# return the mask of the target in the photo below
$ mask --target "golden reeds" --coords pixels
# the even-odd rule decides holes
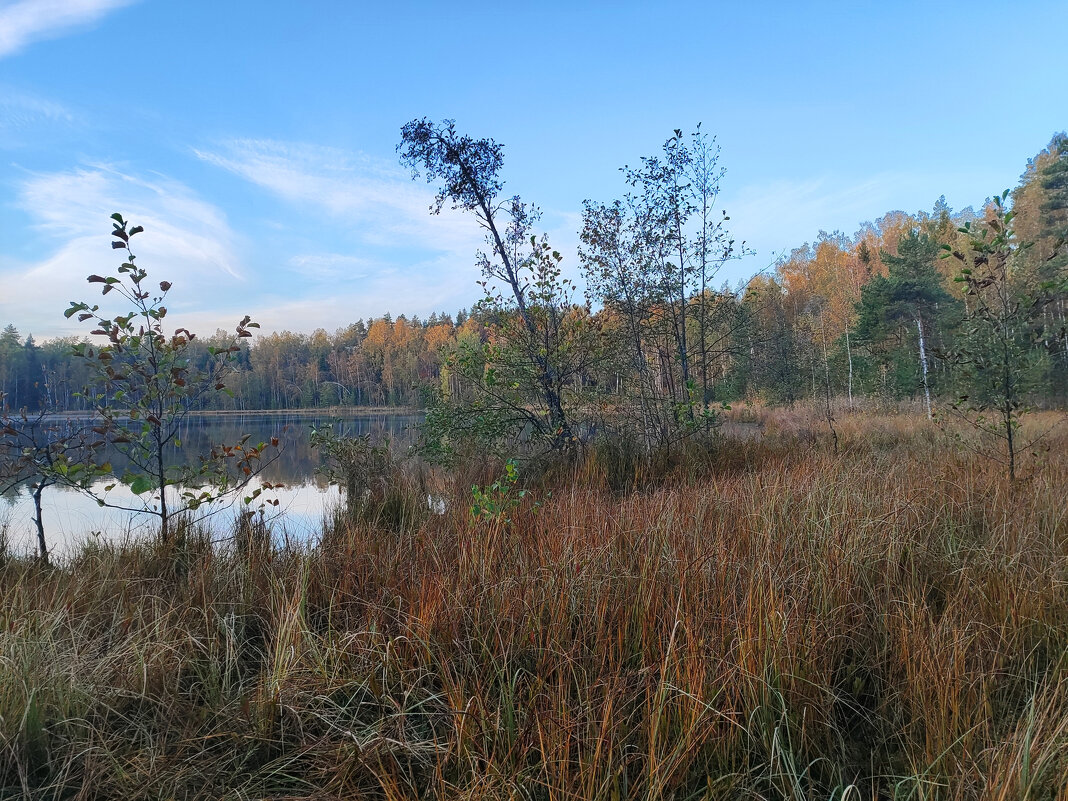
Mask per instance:
[[[597,454],[536,486],[507,520],[471,519],[468,483],[448,482],[447,512],[342,521],[316,547],[213,549],[189,536],[181,567],[149,545],[88,546],[55,570],[11,558],[0,569],[0,798],[543,798],[547,799],[738,798],[1065,799],[1068,778],[1068,430],[1027,482],[1009,489],[998,468],[915,418],[842,417],[840,455],[831,454],[818,427],[763,411],[763,436],[666,461],[625,467],[640,473],[627,493],[609,485],[620,469]]]

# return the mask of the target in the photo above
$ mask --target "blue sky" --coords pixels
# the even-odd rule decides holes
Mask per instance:
[[[573,271],[582,199],[611,200],[625,191],[617,168],[656,151],[674,128],[702,127],[718,137],[727,174],[721,198],[738,234],[757,254],[723,271],[731,283],[768,265],[777,253],[813,239],[821,229],[847,232],[891,209],[929,209],[941,193],[958,209],[1015,184],[1027,161],[1068,125],[1067,2],[878,3],[540,3],[536,4],[110,0],[0,0],[0,320],[38,337],[82,332],[61,317],[69,300],[92,298],[84,276],[114,269],[107,216],[118,210],[147,229],[135,250],[152,275],[174,281],[170,305],[175,323],[208,332],[250,314],[268,330],[333,330],[361,317],[451,311],[477,300],[475,253],[481,238],[472,222],[454,214],[428,215],[432,191],[399,166],[395,152],[400,127],[413,117],[456,118],[459,130],[504,143],[506,189],[540,205],[545,228]]]

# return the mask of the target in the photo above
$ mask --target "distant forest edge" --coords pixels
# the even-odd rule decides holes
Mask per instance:
[[[951,365],[938,354],[950,352],[965,323],[968,299],[957,261],[940,255],[959,247],[963,223],[985,224],[996,211],[993,202],[977,212],[970,208],[954,213],[941,197],[930,212],[891,212],[850,235],[823,232],[779,261],[771,273],[759,275],[740,288],[707,289],[687,302],[702,307],[685,325],[694,327],[690,341],[703,343],[690,354],[706,404],[753,399],[775,404],[821,398],[829,387],[835,395],[896,400],[923,396],[925,384],[935,396],[954,393]],[[229,381],[234,396],[206,395],[204,410],[277,410],[348,406],[371,407],[419,407],[432,395],[460,393],[449,365],[456,354],[494,343],[503,328],[500,309],[478,306],[469,311],[359,320],[332,333],[320,329],[308,334],[285,331],[242,341]],[[1031,243],[1013,269],[1020,275],[1063,275],[1068,267],[1068,140],[1061,134],[1031,160],[1006,202],[1016,214],[1013,222],[1019,241]],[[70,355],[75,337],[38,342],[9,323],[0,334],[0,388],[10,408],[80,411],[87,408],[78,391],[92,382],[87,362]],[[1042,405],[1063,405],[1068,398],[1068,300],[1063,291],[1042,309],[1044,334],[1028,372],[1031,400]],[[599,335],[600,354],[572,379],[583,391],[607,397],[625,392],[627,367],[610,352],[624,334],[620,315],[609,305],[597,307],[574,305],[567,314],[587,317]],[[664,365],[657,382],[672,382],[669,324],[648,326],[641,346],[653,371]],[[208,347],[228,343],[229,334],[198,337],[198,357],[208,360]],[[930,354],[929,374],[923,379],[925,347]]]

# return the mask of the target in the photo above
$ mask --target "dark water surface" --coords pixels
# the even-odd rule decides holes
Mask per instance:
[[[208,453],[214,444],[236,444],[247,433],[251,443],[268,442],[276,436],[280,444],[275,458],[241,496],[265,482],[284,485],[284,489],[272,491],[271,497],[280,500],[273,525],[277,534],[303,540],[319,533],[324,513],[338,504],[340,492],[315,471],[322,465],[320,454],[309,446],[310,428],[334,425],[335,429],[351,435],[372,434],[375,439],[388,438],[401,453],[416,440],[415,426],[421,421],[422,415],[371,413],[339,417],[313,413],[309,414],[260,414],[190,417],[180,433],[181,447],[171,450],[172,463],[196,463],[198,455]],[[55,485],[45,490],[43,518],[50,549],[58,554],[91,537],[111,539],[142,535],[149,530],[157,518],[101,507],[91,496]],[[5,532],[9,547],[19,553],[33,550],[36,539],[30,490],[23,484],[0,497],[0,532]],[[205,522],[220,535],[231,530],[236,514],[246,508],[239,498],[215,505]],[[140,501],[121,484],[109,493],[109,501],[136,506]],[[117,472],[124,468],[120,455],[111,458]],[[101,490],[113,480],[100,480],[94,488]]]

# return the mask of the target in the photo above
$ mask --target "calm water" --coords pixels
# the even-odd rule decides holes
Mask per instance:
[[[308,446],[311,427],[334,424],[337,429],[353,435],[370,433],[377,437],[387,437],[402,451],[415,441],[414,427],[422,418],[418,415],[368,415],[338,417],[307,415],[248,415],[189,419],[180,436],[182,447],[173,451],[173,460],[195,462],[198,454],[207,453],[213,444],[236,444],[244,434],[250,434],[252,444],[278,437],[280,446],[278,456],[261,474],[262,481],[285,486],[280,490],[273,490],[270,497],[280,500],[272,523],[277,534],[301,540],[318,533],[324,513],[340,502],[340,492],[315,471],[321,465],[320,454]],[[100,507],[94,499],[82,493],[56,486],[45,490],[43,517],[50,550],[59,555],[73,544],[91,537],[122,537],[145,534],[155,521],[153,517]],[[6,529],[9,546],[17,552],[32,550],[36,541],[32,500],[24,485],[0,497],[0,529]],[[239,498],[214,505],[206,523],[220,535],[230,531],[237,513],[247,508]],[[137,506],[140,500],[120,484],[109,493],[109,502]],[[119,473],[123,467],[119,456],[111,459]],[[96,488],[100,490],[111,481],[99,481]],[[260,485],[257,480],[242,495]]]

